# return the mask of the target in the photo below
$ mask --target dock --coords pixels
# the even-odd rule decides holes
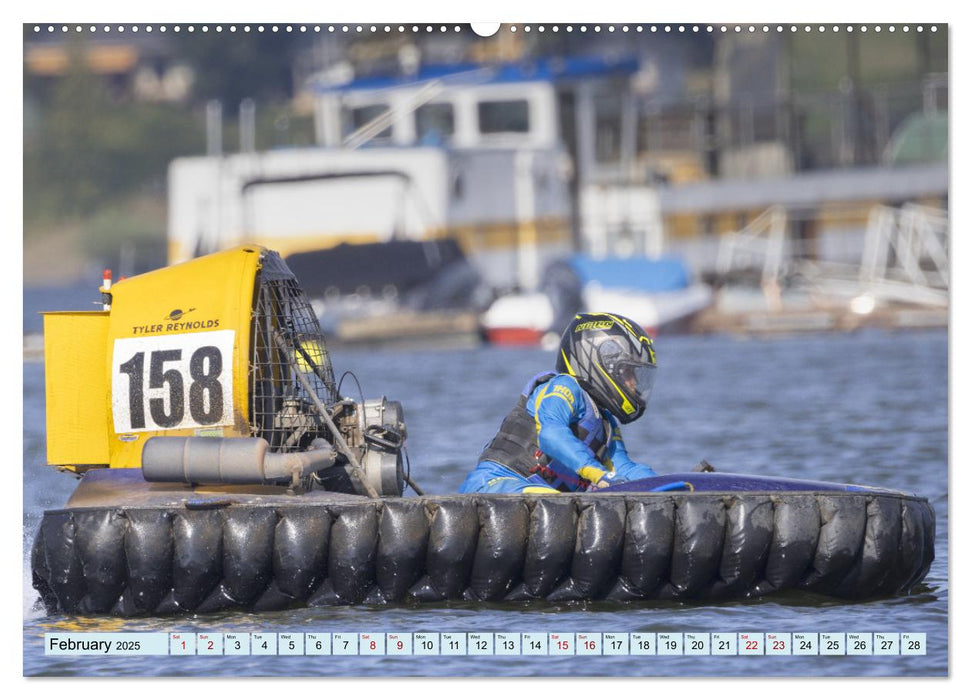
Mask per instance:
[[[882,308],[867,314],[858,314],[844,307],[805,309],[795,309],[724,312],[710,307],[696,316],[688,332],[700,334],[729,334],[745,336],[765,336],[820,332],[850,332],[866,328],[875,328],[887,330],[943,329],[948,327],[949,314],[947,309],[932,309],[916,307]]]
[[[436,312],[406,312],[401,313],[340,320],[335,334],[328,338],[328,343],[336,345],[392,346],[397,348],[408,347],[447,349],[460,349],[480,346],[482,339],[478,317],[475,313],[446,311]]]

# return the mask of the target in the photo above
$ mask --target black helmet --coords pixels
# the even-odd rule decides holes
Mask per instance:
[[[574,376],[585,391],[590,394],[600,407],[607,410],[623,423],[629,423],[640,417],[645,411],[654,381],[656,358],[652,340],[640,325],[622,316],[605,313],[582,313],[576,315],[562,337],[556,364],[556,371]]]

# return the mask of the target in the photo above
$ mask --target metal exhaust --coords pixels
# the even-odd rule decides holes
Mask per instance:
[[[145,481],[220,484],[264,484],[284,481],[298,482],[313,473],[333,466],[337,458],[337,451],[325,440],[318,438],[311,443],[312,449],[304,452],[281,453],[268,451],[269,444],[264,438],[152,437],[146,441],[142,454],[142,470]]]

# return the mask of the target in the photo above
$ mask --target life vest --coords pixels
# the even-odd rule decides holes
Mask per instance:
[[[561,491],[572,491],[585,489],[589,483],[539,450],[536,419],[527,410],[529,398],[536,388],[557,376],[554,372],[546,372],[533,377],[526,386],[520,399],[503,421],[497,433],[480,455],[478,461],[492,461],[507,467],[526,477],[537,474]],[[602,463],[612,431],[611,424],[603,415],[591,397],[584,391],[586,409],[581,419],[570,427],[575,436],[589,448]]]

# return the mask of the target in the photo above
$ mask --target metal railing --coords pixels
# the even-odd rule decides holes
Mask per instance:
[[[761,271],[761,285],[769,310],[782,309],[783,278],[794,275],[820,295],[851,298],[867,295],[872,299],[944,308],[949,304],[948,242],[949,220],[947,211],[909,202],[898,209],[879,205],[870,210],[860,262],[849,265],[794,256],[787,232],[789,214],[784,206],[771,206],[740,231],[723,236],[719,245],[716,269],[720,277],[726,279],[736,272],[754,269]]]
[[[716,266],[717,273],[723,277],[738,269],[761,265],[761,285],[770,308],[779,308],[781,304],[781,293],[780,276],[783,270],[788,216],[785,207],[777,205],[769,208],[763,212],[740,231],[724,235],[720,241]]]
[[[908,204],[898,209],[884,206],[876,206],[871,210],[863,250],[859,278],[861,283],[871,283],[891,279],[902,280],[918,286],[941,288],[947,288],[949,284],[948,261],[948,217],[946,211],[915,204]]]

